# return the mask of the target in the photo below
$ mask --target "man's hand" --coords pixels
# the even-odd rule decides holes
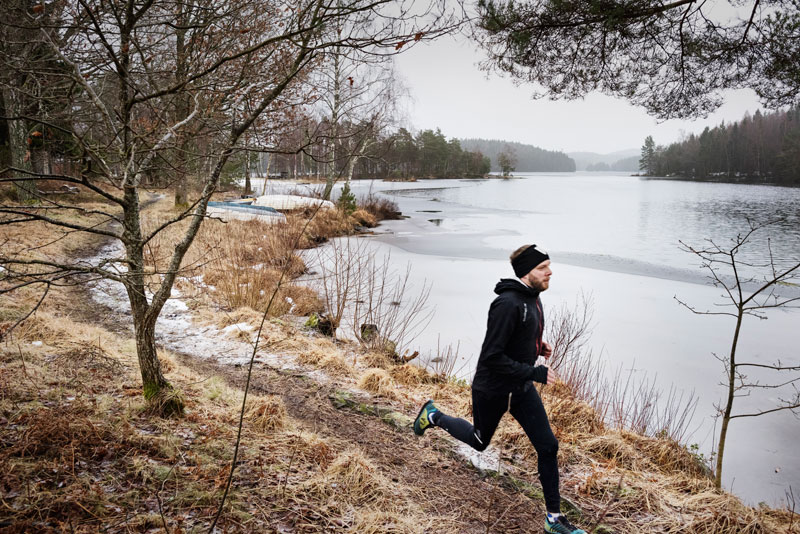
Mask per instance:
[[[546,384],[552,384],[556,383],[559,379],[555,372],[548,366],[546,366],[547,368],[547,380]]]
[[[543,342],[541,348],[541,354],[539,354],[545,358],[548,358],[552,356],[553,350],[551,343]]]

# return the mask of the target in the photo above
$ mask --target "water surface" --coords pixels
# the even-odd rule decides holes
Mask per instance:
[[[465,377],[471,376],[485,330],[486,313],[497,279],[513,276],[507,254],[522,244],[535,243],[551,254],[554,272],[550,289],[543,296],[546,314],[563,304],[571,306],[585,293],[593,301],[594,327],[590,343],[596,355],[606,361],[610,370],[620,365],[655,377],[662,387],[696,392],[698,405],[693,434],[687,439],[709,454],[716,434],[714,406],[723,398],[724,369],[714,355],[729,352],[734,324],[732,317],[695,315],[677,303],[676,297],[699,309],[720,311],[721,290],[711,287],[697,257],[680,249],[680,241],[695,247],[717,244],[725,248],[752,223],[781,221],[754,235],[751,245],[740,251],[745,275],[763,274],[771,253],[779,268],[800,260],[800,189],[765,186],[649,180],[615,174],[536,174],[510,180],[440,180],[411,183],[355,182],[352,189],[359,196],[371,191],[394,199],[408,219],[383,223],[372,241],[399,266],[411,262],[415,284],[431,283],[430,301],[436,310],[430,326],[415,342],[425,355],[439,344],[458,343]],[[751,503],[765,501],[778,506],[789,486],[800,489],[800,463],[794,453],[800,437],[800,421],[788,412],[732,421],[724,469],[724,485]],[[800,310],[771,310],[768,320],[746,318],[739,346],[740,357],[756,363],[799,362]],[[768,409],[792,391],[768,390],[737,400],[737,413]],[[797,287],[782,287],[785,294],[798,294]],[[751,373],[753,379],[768,379],[763,374]]]

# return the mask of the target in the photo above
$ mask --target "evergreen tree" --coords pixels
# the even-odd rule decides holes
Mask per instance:
[[[652,136],[647,136],[641,151],[641,157],[639,161],[639,169],[644,171],[645,175],[651,176],[654,174],[655,154],[655,144]]]
[[[651,162],[647,174],[674,175],[697,179],[719,179],[787,184],[800,184],[800,177],[797,170],[798,155],[800,151],[800,113],[797,108],[764,114],[757,112],[752,115],[746,114],[741,121],[705,128],[699,136],[693,134],[682,141],[670,145],[661,151],[656,147],[651,155],[647,141],[643,147],[640,168],[647,168],[647,161]]]

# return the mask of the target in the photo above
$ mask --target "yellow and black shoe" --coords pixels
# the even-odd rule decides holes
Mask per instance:
[[[427,428],[434,425],[433,421],[431,421],[431,415],[440,412],[434,404],[432,400],[428,400],[421,408],[414,422],[413,428],[415,435],[422,436]]]

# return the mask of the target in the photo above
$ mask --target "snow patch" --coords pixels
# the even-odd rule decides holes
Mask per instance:
[[[255,328],[248,323],[243,322],[231,325],[224,328],[223,331],[226,334],[234,333],[240,331],[247,332],[251,331]]]
[[[246,331],[253,330],[252,326],[246,323],[241,323],[222,329],[212,326],[202,326],[195,324],[186,303],[178,299],[182,294],[175,289],[165,304],[156,324],[156,341],[168,349],[189,354],[202,358],[212,358],[224,364],[239,365],[248,365],[253,352],[253,344],[229,338],[228,334],[235,330]],[[102,279],[93,283],[90,292],[94,301],[112,310],[111,312],[130,320],[130,306],[126,290],[122,284],[112,280]],[[299,369],[287,356],[259,351],[255,360],[279,368],[291,370]],[[92,265],[96,265],[105,260],[122,257],[124,253],[121,244],[115,243],[101,249],[96,256],[86,259]],[[122,275],[126,270],[121,261],[112,263],[112,268]],[[214,287],[208,286],[213,291]]]
[[[476,468],[482,471],[499,471],[499,452],[492,447],[483,452],[479,452],[468,445],[458,441],[455,449],[456,453],[463,457],[468,461]]]

